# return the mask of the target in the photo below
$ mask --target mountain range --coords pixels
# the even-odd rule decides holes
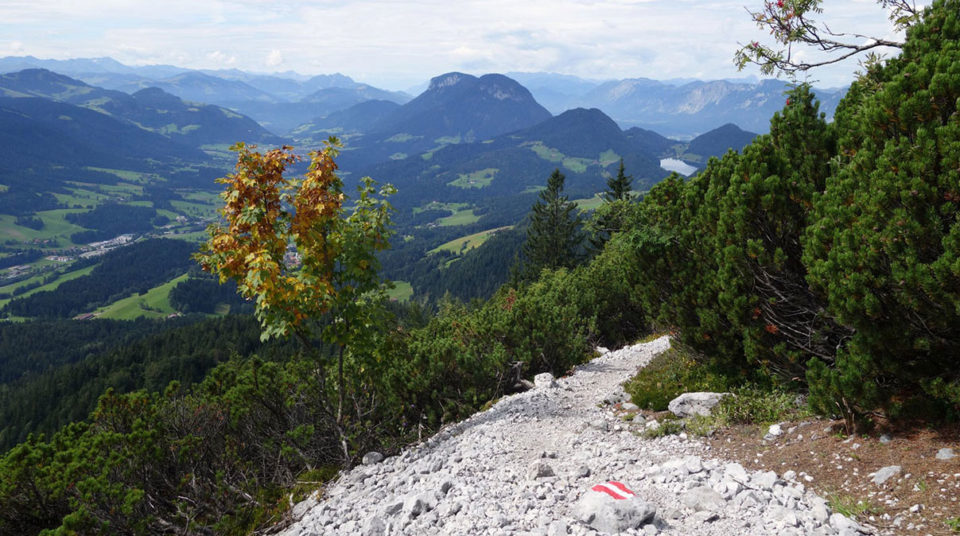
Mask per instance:
[[[532,199],[554,167],[568,175],[567,188],[572,196],[586,198],[601,190],[622,159],[638,190],[647,189],[668,173],[660,165],[660,158],[678,157],[697,167],[730,148],[739,149],[756,135],[731,124],[688,142],[663,136],[655,130],[633,127],[626,129],[599,108],[575,108],[553,116],[529,90],[512,78],[498,74],[475,76],[453,71],[433,78],[425,91],[406,103],[373,98],[346,107],[349,97],[337,102],[338,110],[298,126],[287,139],[278,137],[251,118],[223,106],[187,101],[160,87],[129,88],[133,93],[98,87],[46,69],[28,69],[0,76],[0,154],[11,155],[0,169],[0,179],[7,188],[0,193],[0,212],[12,213],[57,207],[50,193],[63,192],[66,181],[109,182],[116,178],[102,169],[148,172],[171,187],[213,188],[212,178],[226,174],[231,158],[223,152],[227,145],[240,141],[273,146],[292,143],[304,150],[316,148],[323,139],[336,134],[346,144],[338,162],[348,183],[365,174],[400,187],[394,201],[402,220],[421,211],[431,203],[473,211],[473,216],[501,226],[515,223],[528,209]],[[182,81],[208,81],[207,87],[250,88],[238,93],[225,90],[219,98],[253,98],[267,93],[248,84],[236,72],[232,81],[197,72],[180,72],[167,79]],[[349,95],[370,87],[359,85],[352,88],[326,87],[305,96],[300,103],[316,100],[329,106],[333,92]],[[333,74],[324,80],[313,78],[276,85],[292,93],[298,85],[343,83],[348,78]],[[138,76],[129,72],[106,72],[102,76]],[[263,96],[263,105],[281,105]],[[587,87],[568,79],[569,87]],[[24,204],[23,199],[44,200]],[[263,77],[256,83],[268,85]]]
[[[404,92],[390,91],[360,83],[340,73],[308,76],[290,72],[268,74],[248,73],[237,70],[193,70],[167,65],[127,66],[108,58],[61,60],[44,60],[27,56],[0,58],[0,73],[32,68],[47,68],[100,87],[131,92],[147,87],[158,87],[185,100],[217,104],[251,117],[276,134],[290,135],[302,125],[320,120],[334,113],[369,100],[384,100],[402,104],[413,98]],[[554,73],[514,73],[505,74],[525,87],[539,104],[555,115],[576,107],[601,109],[625,128],[636,126],[657,131],[665,135],[687,140],[727,123],[755,132],[766,132],[771,114],[783,106],[783,93],[789,86],[784,81],[743,79],[706,81],[690,79],[660,81],[640,78],[617,80],[586,79]],[[817,89],[822,111],[830,118],[845,89]]]

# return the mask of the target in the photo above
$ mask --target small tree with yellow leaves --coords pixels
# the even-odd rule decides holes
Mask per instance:
[[[255,311],[262,328],[261,339],[295,335],[317,359],[321,393],[329,393],[328,386],[335,389],[336,406],[322,400],[333,427],[338,431],[346,462],[350,456],[344,420],[344,354],[361,350],[375,331],[379,303],[385,300],[385,284],[379,279],[376,252],[388,247],[391,206],[384,199],[396,191],[389,184],[379,189],[371,178],[364,178],[348,208],[335,161],[341,143],[332,136],[320,151],[310,153],[311,162],[308,172],[300,179],[284,178],[286,167],[300,160],[288,146],[261,153],[240,142],[231,148],[239,154],[235,172],[217,181],[225,185],[222,221],[207,228],[210,238],[196,257],[204,269],[218,275],[221,283],[234,279],[242,296],[255,302]],[[312,343],[317,334],[333,351],[322,355]],[[336,385],[327,385],[327,367],[336,365]]]

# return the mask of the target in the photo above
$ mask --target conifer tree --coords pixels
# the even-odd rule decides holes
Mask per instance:
[[[606,201],[611,202],[619,200],[625,200],[629,199],[631,190],[632,176],[625,174],[624,162],[621,157],[619,164],[618,172],[616,176],[607,180],[607,190],[603,196]]]
[[[523,251],[525,259],[523,273],[526,278],[535,279],[543,269],[551,269],[575,266],[580,261],[583,237],[580,229],[581,221],[576,204],[570,201],[563,193],[565,176],[556,168],[549,178],[546,189],[540,192],[538,201],[532,208],[531,218]]]
[[[592,219],[588,222],[589,240],[591,248],[598,253],[615,232],[623,231],[630,209],[630,204],[632,200],[631,189],[632,177],[625,174],[624,162],[621,157],[617,175],[608,179],[607,184],[607,189],[601,196],[606,202],[596,210]]]
[[[823,195],[814,200],[812,218],[804,236],[804,260],[811,285],[826,295],[833,315],[856,331],[832,363],[811,362],[811,402],[825,411],[839,412],[852,417],[886,403],[906,393],[916,394],[922,389],[937,398],[946,399],[960,412],[960,330],[960,175],[960,123],[958,119],[960,96],[960,0],[937,0],[924,12],[923,21],[908,29],[902,55],[872,69],[853,85],[835,115],[839,136],[838,171],[827,181]]]
[[[772,117],[770,133],[760,136],[742,152],[726,189],[707,201],[720,207],[715,233],[720,305],[735,328],[741,332],[747,358],[784,378],[803,377],[805,363],[812,355],[831,362],[839,341],[848,334],[825,313],[825,300],[809,290],[806,280],[806,270],[801,261],[800,238],[807,224],[811,200],[822,191],[830,171],[829,163],[835,152],[835,136],[819,110],[810,87],[804,84],[788,91],[785,108]]]

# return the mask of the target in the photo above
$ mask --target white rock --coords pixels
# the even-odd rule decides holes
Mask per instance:
[[[605,493],[590,490],[586,492],[576,504],[575,513],[581,521],[596,530],[612,534],[617,534],[629,529],[636,529],[653,520],[656,512],[655,506],[640,499],[635,496],[630,496],[625,499],[616,499]]]
[[[548,372],[535,375],[534,380],[534,384],[538,389],[553,388],[559,387],[553,375]]]
[[[814,501],[810,509],[811,517],[820,525],[826,523],[829,519],[830,514],[825,502],[822,499]]]
[[[749,476],[741,464],[737,463],[727,463],[724,468],[724,472],[734,480],[737,482],[745,484],[749,481]]]
[[[708,416],[713,408],[723,397],[731,395],[728,393],[693,392],[691,393],[685,393],[672,400],[668,405],[669,411],[682,418],[694,415]]]
[[[543,461],[538,460],[531,463],[528,468],[527,475],[528,479],[535,480],[542,478],[551,477],[555,476],[553,469],[550,465]]]
[[[769,440],[780,436],[784,433],[780,424],[772,424],[768,429],[767,433],[763,439]]]
[[[772,491],[778,480],[777,474],[772,471],[767,471],[754,475],[750,482],[753,483],[757,486],[766,491]]]
[[[566,536],[569,530],[566,522],[562,520],[556,520],[549,524],[546,532],[547,536]]]
[[[386,530],[386,523],[380,518],[375,516],[371,516],[364,525],[361,532],[362,536],[379,536],[385,534]]]
[[[901,472],[901,466],[886,466],[871,474],[873,483],[879,486],[881,486],[891,478]]]
[[[943,448],[938,451],[936,455],[936,459],[941,460],[950,460],[957,457],[952,448]]]
[[[700,486],[689,490],[680,496],[682,504],[695,511],[717,511],[722,509],[726,506],[726,502],[721,494],[709,487],[704,486]]]
[[[373,465],[379,463],[384,459],[384,455],[381,452],[372,451],[367,453],[363,456],[362,461],[363,465]]]
[[[862,531],[862,529],[858,523],[843,515],[838,513],[835,513],[830,516],[829,521],[830,525],[840,533],[849,532],[857,533]]]

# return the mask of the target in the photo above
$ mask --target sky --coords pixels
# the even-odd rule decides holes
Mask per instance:
[[[166,64],[199,69],[238,69],[255,72],[294,71],[309,75],[339,72],[385,89],[408,89],[444,72],[553,72],[600,80],[644,77],[656,79],[688,78],[717,79],[760,75],[756,68],[738,72],[731,59],[739,45],[768,38],[751,20],[746,9],[760,9],[762,0],[264,0],[3,0],[0,4],[0,56],[31,55],[46,59],[110,57],[129,65]],[[885,13],[875,0],[824,0],[822,18],[835,30],[889,38],[895,35]],[[816,71],[809,80],[822,87],[838,87],[850,83],[858,67],[856,61]]]

